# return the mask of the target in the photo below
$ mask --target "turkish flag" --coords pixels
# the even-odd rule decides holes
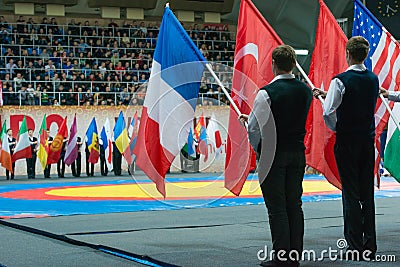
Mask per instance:
[[[332,14],[322,0],[320,0],[320,11],[315,41],[315,45],[310,67],[309,77],[315,86],[326,91],[328,90],[332,78],[336,75],[346,70],[347,64],[345,55],[346,49],[347,38]],[[324,123],[322,106],[319,100],[313,99],[307,120],[306,127],[307,132],[305,137],[306,155],[306,160],[307,164],[322,173],[331,184],[340,189],[341,189],[341,183],[334,155],[334,146],[336,139],[335,133],[328,128]]]
[[[258,89],[266,85],[272,80],[274,76],[272,72],[272,51],[279,45],[283,44],[279,37],[250,0],[242,0],[238,20],[232,89],[231,96],[241,112],[248,115],[251,112]],[[229,119],[228,130],[227,150],[225,166],[225,187],[235,195],[239,195],[245,182],[250,170],[255,168],[255,154],[249,143],[246,129],[238,120],[238,115],[231,106]]]

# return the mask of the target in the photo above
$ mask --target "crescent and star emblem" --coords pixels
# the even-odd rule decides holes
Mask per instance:
[[[236,66],[237,62],[239,62],[244,56],[248,55],[252,55],[255,59],[258,65],[258,47],[256,44],[252,43],[248,43],[240,49],[236,54],[234,60],[234,66]],[[247,101],[248,98],[246,97],[244,93],[245,89],[243,85],[243,80],[242,78],[240,85],[240,90],[239,92],[236,88],[232,88],[233,92],[234,90],[235,96],[232,98],[237,101],[239,107],[241,107],[242,100],[243,101]]]

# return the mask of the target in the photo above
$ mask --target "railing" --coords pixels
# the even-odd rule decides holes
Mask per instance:
[[[120,82],[125,75],[120,75],[123,73],[130,74],[132,77],[135,76],[139,79],[141,78],[140,75],[144,74],[148,75],[150,72],[150,68],[142,69],[138,69],[130,67],[126,68],[124,71],[111,69],[88,68],[78,64],[82,61],[77,61],[78,65],[79,66],[71,65],[70,64],[71,68],[64,64],[52,62],[55,63],[51,65],[45,64],[40,65],[24,66],[20,67],[16,65],[15,67],[11,68],[0,68],[0,78],[5,75],[9,73],[11,79],[15,78],[16,74],[20,72],[27,82],[31,82],[35,80],[36,76],[41,76],[42,80],[45,76],[49,76],[49,78],[53,78],[56,73],[60,77],[64,72],[67,76],[67,78],[71,79],[73,75],[80,76],[78,75],[84,74],[85,78],[89,79],[90,74],[96,74],[94,75],[102,74],[105,79],[104,74],[113,74],[119,78]],[[135,64],[131,64],[129,60],[127,61],[124,60],[124,68],[125,66],[125,62],[129,62],[131,67]],[[147,60],[144,62],[148,62],[148,66],[150,66],[151,60]],[[137,62],[135,59],[132,59],[132,63]],[[103,60],[102,58],[97,60]],[[141,60],[142,63],[145,60]],[[80,58],[76,60],[81,60]]]
[[[141,106],[143,103],[145,97],[145,93],[117,92],[99,92],[95,93],[89,92],[50,92],[50,93],[38,91],[33,92],[21,91],[16,92],[3,92],[4,105],[13,105],[22,106],[26,105],[39,106],[47,106],[51,105],[56,106],[73,106],[71,105],[84,106],[92,105],[101,106],[116,106],[120,105]],[[223,93],[217,92],[211,93],[200,93],[197,101],[197,105],[202,106],[223,106],[228,104]]]
[[[135,27],[108,27],[96,26],[74,25],[60,25],[38,24],[27,24],[9,23],[9,28],[8,28],[10,39],[17,43],[19,37],[24,36],[29,37],[34,36],[34,41],[38,41],[42,38],[48,38],[51,43],[55,40],[66,40],[68,45],[75,40],[84,39],[85,41],[89,38],[101,39],[103,41],[109,39],[118,39],[120,45],[123,37],[127,37],[133,40],[137,38],[147,39],[145,40],[152,42],[151,37],[155,43],[158,34],[159,28]],[[191,35],[193,40],[198,44],[212,41],[211,36],[216,38],[218,40],[227,40],[225,41],[235,40],[236,32],[223,31],[201,30],[195,30],[191,29],[186,31]],[[148,32],[152,32],[152,36],[147,35]],[[18,30],[20,26],[20,32]]]
[[[94,84],[109,84],[107,83],[116,84],[127,84],[126,88],[130,84],[140,84],[145,82],[149,77],[151,70],[149,69],[127,69],[123,71],[119,70],[112,70],[108,69],[104,70],[96,69],[86,69],[82,67],[67,69],[69,68],[57,68],[49,67],[47,70],[43,64],[40,68],[36,66],[29,67],[8,69],[4,68],[0,68],[0,72],[5,78],[2,80],[3,84],[12,84],[14,89],[15,83],[22,84],[20,83],[43,84],[52,84],[54,88],[60,84],[71,83],[70,87],[75,88],[75,84],[90,84],[91,89]],[[218,66],[226,66],[227,70],[214,70],[220,76],[230,76],[225,78],[231,80],[232,70],[227,64],[220,65],[224,63],[233,63],[231,62],[214,62],[212,63]],[[102,77],[103,80],[91,80],[90,75],[94,73],[94,79],[99,78],[99,74],[103,74]],[[205,72],[203,76],[204,79],[212,77]],[[15,77],[17,73],[21,73],[21,81]],[[125,80],[127,75],[131,76],[132,80],[128,81]],[[83,73],[85,80],[78,80]],[[143,73],[145,76],[146,80],[140,80]],[[63,80],[62,74],[66,75],[66,80]],[[77,76],[77,80],[72,80],[73,76]],[[6,75],[9,74],[9,79],[6,81]],[[58,77],[56,81],[54,77],[57,73]],[[49,80],[42,80],[47,76]],[[40,75],[40,80],[35,79]],[[110,77],[112,76],[114,80]]]

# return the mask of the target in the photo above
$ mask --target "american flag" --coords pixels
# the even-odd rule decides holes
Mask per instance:
[[[370,42],[370,51],[365,63],[366,67],[374,72],[378,77],[381,86],[391,91],[399,90],[400,82],[400,45],[393,37],[373,15],[359,0],[354,0],[354,21],[352,35],[365,37]],[[378,98],[375,115],[376,135],[376,170],[378,170],[380,160],[379,151],[380,146],[379,137],[387,124],[389,118],[389,114],[381,100]],[[394,105],[391,102],[391,107]]]

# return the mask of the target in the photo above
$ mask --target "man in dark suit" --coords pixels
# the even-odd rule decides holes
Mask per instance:
[[[45,169],[44,170],[44,178],[50,178],[51,164],[47,164]],[[47,130],[48,140],[48,146],[50,146],[53,141],[53,137],[49,136],[50,132],[51,131]]]
[[[116,176],[120,176],[122,175],[122,171],[121,167],[122,163],[122,155],[120,151],[118,149],[114,141],[113,143],[113,167],[114,173]]]
[[[65,170],[65,166],[64,157],[65,157],[67,141],[69,141],[65,138],[64,138],[62,146],[62,148],[61,152],[60,157],[57,163],[57,169],[58,177],[60,178],[64,178]]]
[[[81,137],[77,137],[77,141],[78,153],[77,159],[71,164],[72,175],[75,177],[80,177],[81,171],[81,151],[82,141]]]
[[[379,93],[379,81],[377,76],[365,67],[364,62],[369,52],[369,43],[364,37],[354,36],[346,43],[346,57],[349,69],[333,78],[327,94],[318,89],[314,90],[314,95],[321,95],[326,97],[323,107],[323,114],[326,125],[332,130],[336,132],[335,156],[342,184],[342,196],[344,227],[344,234],[350,251],[358,253],[351,253],[351,260],[367,260],[374,259],[377,248],[376,240],[375,221],[374,186],[374,175],[375,153],[374,143],[375,137],[375,120],[374,116],[377,98]]]
[[[302,184],[305,166],[305,152],[304,137],[306,133],[305,126],[308,113],[312,98],[312,92],[304,83],[296,79],[292,71],[296,64],[296,55],[294,49],[287,45],[280,45],[272,51],[272,68],[275,78],[267,85],[259,90],[254,103],[253,109],[249,117],[245,114],[238,117],[243,121],[248,121],[249,140],[254,150],[260,153],[258,172],[262,192],[268,211],[274,253],[271,261],[262,261],[261,266],[299,266],[299,261],[303,251],[304,217],[302,207]],[[275,131],[276,133],[276,147],[274,156],[271,147],[273,143]],[[273,157],[272,165],[269,164]]]
[[[108,169],[106,161],[105,150],[103,145],[103,141],[100,137],[99,141],[100,151],[100,165],[101,175],[103,176],[107,176],[108,172]]]
[[[13,155],[15,149],[16,143],[16,139],[11,135],[13,134],[12,129],[8,129],[7,131],[8,139],[9,144],[10,154]],[[10,180],[10,177],[12,181],[14,179],[15,167],[15,162],[12,162],[12,171],[10,176],[10,172],[7,168],[6,171],[6,179],[9,180]]]
[[[32,157],[30,158],[26,158],[27,168],[28,179],[35,179],[35,169],[36,161],[37,143],[37,138],[33,136],[33,131],[32,129],[28,129],[28,132],[31,149],[32,153]]]
[[[86,159],[86,173],[88,177],[92,176],[93,178],[94,174],[94,164],[89,162],[90,153],[89,150],[87,142],[86,145],[85,149]]]

